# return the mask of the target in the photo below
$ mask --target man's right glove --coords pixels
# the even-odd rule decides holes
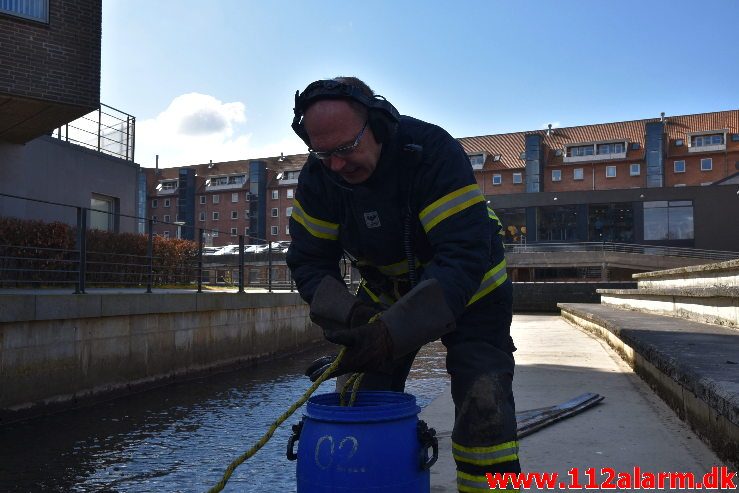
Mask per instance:
[[[349,348],[339,367],[344,373],[350,371],[382,371],[391,366],[392,362],[416,350],[425,344],[437,339],[455,329],[455,318],[447,304],[440,284],[434,279],[428,279],[421,282],[399,300],[370,323],[354,328],[338,326],[324,327],[324,335],[329,341],[345,345]],[[324,364],[320,366],[312,365],[306,373],[314,382],[333,361],[323,360]],[[333,376],[340,375],[338,368]]]
[[[346,346],[347,350],[337,368],[331,373],[330,378],[348,373],[370,372],[391,373],[392,366],[393,343],[387,327],[381,319],[377,318],[373,321],[355,328],[330,331],[325,332],[326,339],[336,344]],[[325,356],[315,361],[306,371],[306,375],[313,381],[317,380],[333,362],[336,357],[330,356]]]
[[[322,280],[314,293],[310,306],[310,319],[322,328],[324,333],[355,327],[366,324],[371,318],[379,312],[377,308],[359,299],[350,293],[344,283],[333,277],[327,275]]]

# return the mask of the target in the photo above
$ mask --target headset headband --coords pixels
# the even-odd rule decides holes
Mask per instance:
[[[296,91],[295,95],[294,118],[291,126],[296,133],[310,147],[309,139],[303,125],[302,119],[307,108],[317,101],[327,99],[346,99],[356,101],[368,109],[370,116],[370,124],[373,131],[380,139],[384,139],[391,131],[391,127],[395,125],[399,118],[399,114],[392,104],[381,96],[368,96],[358,87],[335,80],[318,80],[308,85],[302,93]]]

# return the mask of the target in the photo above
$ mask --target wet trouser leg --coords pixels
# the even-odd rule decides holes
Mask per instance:
[[[514,369],[513,346],[510,336],[510,304],[486,302],[484,307],[478,307],[465,313],[457,326],[457,330],[442,339],[447,348],[447,369],[451,377],[451,387],[455,410],[455,421],[452,437],[453,454],[457,467],[457,481],[459,492],[491,492],[486,473],[520,472],[516,429],[515,406],[512,387]]]

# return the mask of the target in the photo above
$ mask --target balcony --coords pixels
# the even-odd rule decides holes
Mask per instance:
[[[628,141],[602,141],[600,142],[593,142],[574,145],[566,146],[566,154],[563,159],[564,164],[574,163],[603,161],[614,160],[625,160],[627,156]]]

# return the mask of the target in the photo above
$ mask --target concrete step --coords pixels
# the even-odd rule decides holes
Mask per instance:
[[[732,328],[739,329],[739,286],[699,287],[640,287],[636,289],[598,289],[597,293],[601,295],[601,304],[631,310],[682,318],[700,322],[716,324]]]
[[[638,289],[662,289],[671,288],[675,289],[696,288],[739,288],[739,259],[722,262],[685,267],[634,274],[633,278],[638,281]]]
[[[673,409],[685,421],[706,441],[721,458],[735,467],[739,466],[739,333],[733,329],[676,318],[624,310],[615,307],[596,304],[559,304],[562,317],[571,323],[584,329],[607,342]]]

